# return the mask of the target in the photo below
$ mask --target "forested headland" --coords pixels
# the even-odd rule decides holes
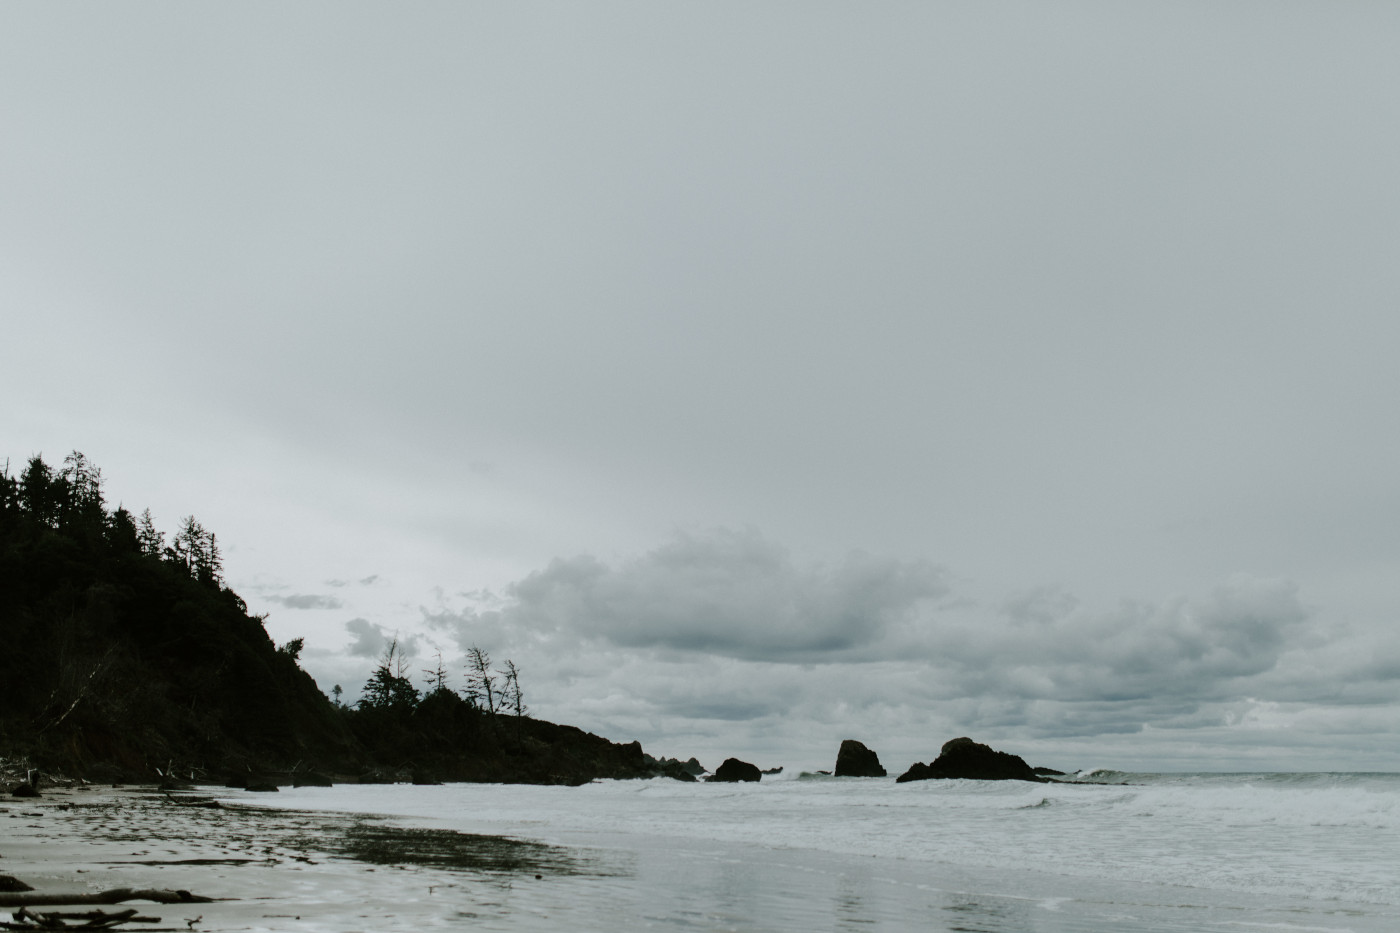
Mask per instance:
[[[0,757],[95,780],[230,779],[246,776],[335,775],[338,780],[458,780],[578,783],[598,777],[642,777],[657,770],[637,743],[622,744],[527,716],[513,663],[496,680],[484,651],[468,658],[487,680],[469,677],[465,694],[448,688],[442,676],[420,693],[392,648],[381,660],[358,704],[330,700],[298,663],[301,639],[277,647],[241,597],[226,585],[218,537],[190,514],[167,540],[147,509],[139,515],[106,503],[101,470],[76,450],[55,466],[34,455],[20,471],[0,466]]]

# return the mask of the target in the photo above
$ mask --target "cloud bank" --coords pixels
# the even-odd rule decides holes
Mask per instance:
[[[579,694],[597,695],[597,712],[639,731],[663,722],[719,730],[729,723],[883,721],[890,727],[934,717],[960,730],[1039,737],[1133,735],[1146,729],[1187,730],[1257,723],[1258,702],[1293,702],[1316,687],[1316,676],[1299,683],[1286,668],[1318,641],[1312,613],[1288,579],[1232,575],[1205,595],[1092,607],[1058,588],[1040,588],[992,601],[976,599],[950,571],[933,563],[853,554],[838,562],[805,564],[754,530],[681,533],[641,556],[615,562],[587,554],[555,561],[495,594],[474,594],[487,608],[423,610],[425,623],[452,636],[461,647],[478,644],[514,654],[575,710]],[[1380,674],[1393,670],[1393,660],[1370,662]]]
[[[949,593],[945,570],[926,562],[887,560],[854,553],[836,565],[798,566],[785,549],[752,531],[719,530],[702,534],[684,533],[639,558],[614,567],[588,555],[554,562],[508,588],[511,605],[503,611],[503,622],[545,635],[563,634],[620,647],[693,652],[738,659],[805,663],[863,656],[883,642],[891,630],[910,621],[926,604]]]

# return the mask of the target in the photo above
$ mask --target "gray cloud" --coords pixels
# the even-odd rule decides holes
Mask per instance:
[[[1293,697],[1280,679],[1268,688],[1285,656],[1306,646],[1310,615],[1291,580],[1233,576],[1202,597],[1127,602],[1098,610],[1059,588],[1037,588],[988,607],[953,593],[947,572],[928,563],[853,556],[838,564],[799,566],[784,549],[755,532],[719,531],[678,536],[639,557],[610,564],[589,555],[557,561],[515,583],[488,610],[422,611],[425,624],[451,632],[460,645],[507,646],[524,654],[569,652],[577,673],[566,675],[573,688],[619,690],[660,716],[700,721],[757,722],[785,715],[821,719],[842,710],[935,709],[964,728],[1044,737],[1136,734],[1149,727],[1179,730],[1226,726],[1243,696]],[[1394,667],[1383,660],[1370,666],[1372,677],[1388,676]]]
[[[329,595],[311,594],[295,594],[284,596],[269,596],[265,597],[268,601],[277,603],[289,609],[337,609],[342,607],[342,602],[337,598]]]
[[[928,562],[882,559],[856,553],[837,563],[800,565],[785,549],[753,530],[681,534],[638,557],[610,562],[588,555],[558,560],[496,593],[482,592],[474,608],[420,610],[426,626],[449,632],[462,648],[475,644],[529,658],[532,667],[550,669],[574,691],[615,691],[659,716],[698,721],[760,722],[784,715],[819,719],[894,708],[936,710],[967,728],[1046,736],[1132,735],[1150,727],[1181,730],[1225,725],[1243,696],[1295,697],[1279,666],[1317,637],[1294,583],[1284,579],[1233,575],[1202,597],[1123,602],[1096,608],[1060,588],[1042,587],[986,605],[953,590],[950,573]],[[1374,679],[1394,673],[1384,654],[1365,668]],[[1362,660],[1348,655],[1336,659],[1337,669]],[[562,652],[572,659],[563,666],[547,659]],[[1315,690],[1315,674],[1300,682]]]
[[[396,632],[391,632],[380,625],[370,622],[363,618],[355,618],[345,623],[345,628],[354,638],[347,651],[352,655],[362,657],[377,658],[383,655],[391,641],[397,640],[399,650],[404,658],[411,658],[418,654],[420,637],[416,635],[403,636]]]
[[[910,618],[920,606],[947,593],[946,572],[928,562],[879,559],[855,553],[836,565],[799,567],[785,549],[752,531],[718,531],[681,534],[641,557],[612,568],[590,555],[557,561],[513,585],[507,592],[515,602],[503,612],[509,622],[544,632],[565,631],[624,647],[691,651],[752,660],[767,659],[800,662],[870,650],[892,626]]]

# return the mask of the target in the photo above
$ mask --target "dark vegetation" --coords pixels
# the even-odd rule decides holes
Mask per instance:
[[[423,694],[415,687],[396,644],[391,646],[354,707],[327,698],[298,663],[301,638],[277,647],[243,600],[226,585],[216,535],[188,515],[168,543],[147,510],[139,516],[105,503],[101,471],[76,450],[55,469],[35,455],[19,474],[0,467],[0,757],[24,759],[37,768],[99,779],[238,779],[290,783],[300,774],[316,772],[370,780],[457,780],[580,783],[596,777],[640,777],[655,772],[638,743],[620,745],[576,729],[529,718],[514,663],[494,672],[486,652],[472,649],[464,691],[450,690],[440,658]]]

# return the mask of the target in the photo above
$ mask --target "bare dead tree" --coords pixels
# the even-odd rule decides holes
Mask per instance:
[[[505,670],[496,671],[504,677],[504,682],[501,693],[502,697],[501,709],[512,712],[515,716],[523,716],[528,709],[523,702],[521,689],[519,683],[519,670],[512,660],[507,659]]]
[[[424,679],[429,686],[429,693],[434,694],[447,689],[446,684],[448,673],[443,663],[441,652],[436,654],[437,662],[435,668],[429,669],[421,669],[422,673],[426,675]]]
[[[497,711],[499,698],[495,689],[496,680],[491,671],[489,654],[474,645],[467,652],[466,696],[469,701],[484,708],[488,712],[493,714]]]

